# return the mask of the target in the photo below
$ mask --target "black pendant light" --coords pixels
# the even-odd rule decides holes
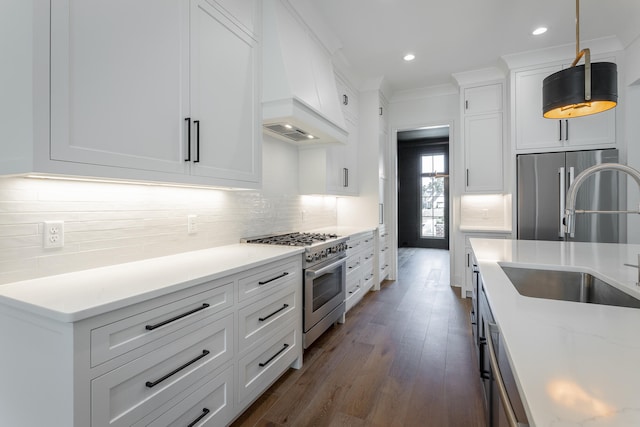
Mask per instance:
[[[543,117],[553,119],[565,119],[589,115],[608,110],[615,107],[617,103],[617,67],[615,63],[603,62],[591,63],[589,49],[579,50],[579,0],[576,0],[576,56],[571,67],[564,69],[545,78],[543,82]],[[583,56],[585,65],[576,65]]]

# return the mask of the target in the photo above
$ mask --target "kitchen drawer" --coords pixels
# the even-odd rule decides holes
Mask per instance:
[[[203,327],[197,331],[187,335],[160,349],[149,353],[96,378],[91,381],[91,418],[93,426],[129,426],[151,412],[161,407],[177,395],[209,373],[221,366],[233,357],[233,334],[234,315],[230,314]]]
[[[349,295],[354,289],[362,284],[362,275],[353,275],[352,277],[347,279],[346,286],[346,293],[348,299]]]
[[[346,272],[347,276],[351,273],[356,271],[360,265],[362,261],[362,259],[361,255],[357,254],[358,255],[353,255],[348,257],[346,261]]]
[[[347,256],[348,256],[358,251],[363,243],[363,239],[362,238],[358,238],[354,239],[350,238],[347,242]]]
[[[119,313],[123,319],[91,330],[91,366],[94,367],[106,361],[129,352],[132,350],[150,343],[154,343],[149,350],[159,347],[175,339],[174,335],[185,334],[182,329],[233,305],[233,282],[225,283],[205,292],[198,293],[152,309],[147,306],[141,305],[125,309],[123,313]]]
[[[247,306],[239,310],[239,351],[242,352],[251,347],[261,339],[282,328],[285,323],[292,320],[302,323],[302,320],[300,315],[302,308],[297,306],[298,294],[302,289],[297,286],[293,286],[271,295],[253,304]]]
[[[362,298],[364,291],[363,293],[362,281],[358,280],[355,285],[347,292],[346,303],[346,311],[348,311]]]
[[[366,281],[369,275],[373,275],[374,271],[374,262],[373,255],[372,257],[365,261],[362,265],[362,272],[365,279]]]
[[[256,297],[258,295],[262,295],[266,292],[273,290],[300,279],[302,270],[301,259],[301,255],[296,262],[289,259],[279,263],[270,264],[268,268],[260,267],[249,270],[248,274],[239,279],[239,292],[238,301],[244,301],[250,298]]]
[[[368,292],[374,285],[374,278],[375,276],[373,271],[370,271],[372,272],[364,276],[363,283],[364,281],[362,288],[364,293]]]
[[[300,328],[299,322],[295,321],[282,328],[280,332],[266,342],[247,353],[238,362],[238,400],[240,408],[244,407],[260,394],[282,374],[301,355]]]
[[[164,427],[169,426],[173,427],[195,425],[199,427],[210,426],[221,426],[226,425],[234,418],[233,391],[233,364],[221,373],[217,374],[203,385],[168,410],[163,408],[139,421],[132,427]]]

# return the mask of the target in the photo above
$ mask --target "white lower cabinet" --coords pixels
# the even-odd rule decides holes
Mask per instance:
[[[227,424],[234,416],[233,396],[234,378],[233,366],[229,366],[222,372],[210,379],[205,377],[206,383],[198,388],[170,409],[162,408],[163,412],[159,414],[153,413],[132,426],[137,427],[196,426],[200,427],[211,426],[219,426]]]
[[[380,225],[378,229],[378,259],[379,263],[378,280],[378,286],[389,276],[390,264],[390,251],[388,235],[385,225]]]
[[[0,363],[11,367],[2,378],[13,386],[0,388],[0,425],[64,427],[147,426],[225,426],[234,419],[291,366],[300,367],[302,363],[302,260],[299,254],[231,275],[145,300],[126,307],[72,323],[59,322],[31,313],[4,306],[0,312],[0,335],[3,339]],[[39,407],[38,411],[27,410],[32,405]]]
[[[347,259],[346,264],[347,268],[346,283],[346,310],[348,311],[373,287],[375,248],[375,243],[373,231],[369,231],[351,236],[348,242]]]

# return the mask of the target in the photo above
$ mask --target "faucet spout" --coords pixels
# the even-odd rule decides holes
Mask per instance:
[[[631,213],[640,214],[640,207],[634,211],[598,211],[576,210],[575,207],[577,192],[586,179],[590,176],[601,171],[611,170],[621,172],[633,178],[640,189],[640,171],[626,165],[615,163],[603,163],[587,168],[578,175],[569,188],[567,192],[564,222],[565,228],[565,234],[569,234],[571,237],[575,237],[575,215],[579,213],[601,213],[618,214],[622,213],[627,214]]]

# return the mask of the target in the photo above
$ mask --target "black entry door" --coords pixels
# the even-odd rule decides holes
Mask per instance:
[[[402,246],[449,249],[449,201],[448,168],[448,143],[438,144],[399,144],[398,149],[398,219],[399,245]]]

